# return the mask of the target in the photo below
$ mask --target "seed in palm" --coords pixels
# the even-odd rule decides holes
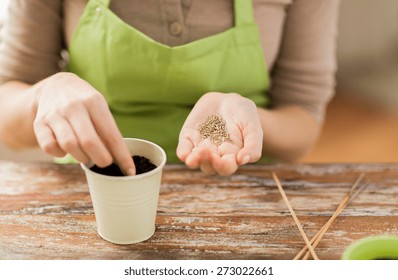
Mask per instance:
[[[199,131],[203,138],[205,139],[209,138],[211,142],[215,144],[217,146],[221,145],[224,142],[232,142],[232,141],[226,127],[226,123],[222,116],[219,114],[215,114],[217,115],[210,115],[206,120],[206,121],[199,125]]]

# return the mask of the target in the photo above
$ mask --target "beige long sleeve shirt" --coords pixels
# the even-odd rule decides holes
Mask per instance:
[[[298,105],[313,115],[318,121],[322,121],[327,103],[333,95],[335,82],[334,76],[336,68],[335,56],[336,36],[339,0],[254,0],[255,20],[259,27],[263,50],[271,79],[270,95],[272,106],[277,107],[292,105]],[[0,47],[0,84],[13,79],[33,84],[61,70],[62,50],[67,49],[71,41],[72,36],[88,0],[10,0],[8,19],[2,31],[2,39]],[[111,10],[124,21],[161,43],[172,46],[180,45],[224,31],[234,25],[233,0],[113,0],[110,5]]]

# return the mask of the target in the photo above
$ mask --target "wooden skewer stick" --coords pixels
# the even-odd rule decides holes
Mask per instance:
[[[363,185],[350,197],[350,198],[348,202],[349,203],[363,190],[368,186],[368,183],[367,183]]]
[[[342,200],[332,216],[331,217],[327,222],[310,241],[313,246],[314,250],[315,249],[333,222],[339,215],[349,203],[366,185],[363,185],[354,195],[353,193],[356,188],[362,179],[364,175],[365,174],[361,173],[348,193]],[[300,252],[295,256],[293,260],[298,260],[307,249],[307,246],[304,246]],[[303,261],[304,260],[308,259],[309,255],[308,251],[307,254],[303,257]]]
[[[358,189],[356,193],[352,196],[349,199],[345,204],[338,212],[330,223],[325,224],[319,232],[319,234],[316,238],[315,242],[314,242],[311,240],[314,249],[316,248],[319,243],[330,226],[334,220],[344,209],[352,200],[352,199],[360,193],[367,185],[367,184],[363,185],[362,185],[360,189]],[[304,255],[303,260],[307,260],[308,259],[310,255],[308,251],[305,256]]]
[[[312,244],[314,249],[315,249],[322,239],[324,235],[329,228],[333,222],[340,214],[355,196],[365,187],[366,187],[366,184],[364,185],[353,194],[353,192],[356,188],[362,179],[363,177],[363,173],[361,173],[351,188],[349,192],[339,205],[335,212],[329,220],[321,229],[318,233],[319,233],[315,240]],[[305,256],[304,255],[303,260],[307,260],[309,257],[309,252],[307,252]]]
[[[275,182],[287,206],[299,230],[306,244],[309,249],[314,260],[319,260],[319,259],[305,233],[293,209],[284,191],[276,174],[273,171],[272,175]]]
[[[310,241],[313,246],[313,248],[316,248],[326,232],[329,228],[333,222],[339,215],[342,211],[349,203],[366,185],[364,185],[354,194],[352,194],[356,187],[357,187],[363,176],[363,173],[361,173],[347,195],[345,196],[332,216],[328,221],[318,232]],[[299,259],[301,256],[306,250],[306,246],[305,245],[299,253],[298,253],[294,259],[295,260]],[[304,260],[308,259],[309,255],[308,251],[307,253],[302,260]]]

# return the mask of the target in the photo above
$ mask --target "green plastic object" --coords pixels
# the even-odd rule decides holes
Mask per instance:
[[[376,236],[371,236],[357,241],[350,245],[345,251],[342,256],[342,260],[398,260],[398,236],[390,235],[380,235]]]

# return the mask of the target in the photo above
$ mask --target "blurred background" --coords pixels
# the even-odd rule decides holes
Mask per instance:
[[[398,162],[398,0],[342,0],[341,4],[339,24],[339,36],[337,50],[338,67],[336,95],[329,105],[323,132],[315,148],[303,161],[308,162]]]
[[[337,56],[338,62],[337,84],[336,93],[328,108],[323,131],[317,144],[310,154],[304,158],[301,162],[398,162],[398,0],[342,0],[339,24],[339,35]],[[25,160],[51,160],[50,157],[37,150],[15,153],[0,145],[0,159]],[[0,0],[0,25],[6,14],[6,7],[9,0]]]

